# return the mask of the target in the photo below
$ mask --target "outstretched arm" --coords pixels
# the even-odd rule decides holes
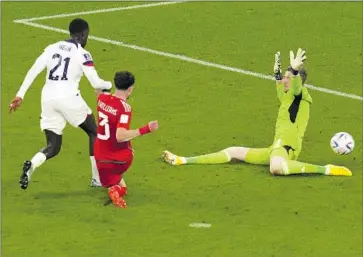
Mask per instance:
[[[291,78],[291,89],[290,89],[293,93],[296,96],[301,94],[302,90],[302,80],[298,72],[297,72],[296,76],[293,72],[293,76]]]
[[[98,89],[102,90],[104,89],[108,90],[112,88],[112,83],[104,80],[99,77],[97,72],[95,68],[93,67],[87,67],[83,65],[83,67],[82,69],[88,80],[91,84],[94,89]]]
[[[274,72],[275,79],[276,81],[276,85],[277,95],[280,102],[284,93],[284,86],[282,82],[282,72],[281,67],[280,52],[277,52],[275,55]]]
[[[127,128],[122,127],[122,125],[117,128],[116,135],[116,139],[118,142],[122,142],[131,140],[137,137],[154,131],[158,129],[158,122],[156,121],[151,121],[145,126],[138,129],[131,130],[125,129]]]
[[[82,53],[80,57],[80,61],[82,66],[82,70],[93,88],[95,89],[106,90],[110,90],[112,87],[112,83],[104,80],[99,77],[97,72],[94,66],[94,63],[92,57],[89,53],[85,52],[87,53]]]
[[[11,102],[9,108],[10,112],[15,111],[21,104],[27,91],[36,78],[39,74],[39,73],[43,71],[46,66],[46,55],[45,50],[36,60],[32,66],[27,73],[25,78],[15,97]]]
[[[292,72],[293,76],[291,79],[291,89],[290,89],[293,93],[294,95],[298,95],[301,93],[302,89],[302,82],[301,78],[299,74],[299,70],[302,68],[303,64],[307,57],[306,56],[306,52],[300,48],[299,48],[296,54],[296,56],[294,56],[294,52],[290,51],[290,65],[292,69]]]
[[[85,75],[90,83],[94,89],[98,89],[103,90],[105,89],[108,90],[112,88],[112,83],[104,80],[99,77],[97,72],[95,68],[92,66],[88,66],[82,65],[82,69]]]

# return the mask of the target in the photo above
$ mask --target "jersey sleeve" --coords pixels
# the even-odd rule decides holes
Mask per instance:
[[[302,80],[300,76],[301,75],[295,75],[297,76],[292,76],[291,79],[291,89],[290,89],[293,93],[296,97],[296,95],[300,95],[302,91]]]
[[[121,111],[120,110],[120,114],[117,125],[117,128],[124,128],[128,130],[129,130],[131,121],[131,107],[128,103],[124,102],[120,102],[122,103],[122,107],[120,107]]]
[[[97,72],[94,66],[94,62],[92,57],[90,53],[86,51],[81,51],[80,61],[82,69],[82,70],[93,88],[98,89],[106,89],[108,90],[112,88],[112,83],[104,80],[99,77]]]
[[[88,52],[84,52],[83,51],[81,60],[83,65],[86,66],[90,67],[94,67],[94,62],[92,57],[90,53]]]
[[[118,123],[117,124],[117,128],[124,128],[128,130],[129,130],[130,126],[131,118],[131,112],[122,112],[119,117]]]
[[[43,52],[36,60],[32,66],[27,73],[25,78],[21,86],[16,95],[16,96],[21,98],[24,99],[24,97],[27,91],[36,78],[44,69],[46,66],[48,53],[47,55],[47,47]]]
[[[282,101],[282,98],[285,92],[284,85],[282,82],[278,82],[280,83],[276,83],[276,86],[277,96],[280,102]]]

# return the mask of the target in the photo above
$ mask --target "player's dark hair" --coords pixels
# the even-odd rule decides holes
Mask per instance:
[[[299,70],[299,74],[300,74],[302,80],[302,84],[304,85],[307,79],[307,75],[308,75],[306,70],[307,69],[303,68]]]
[[[72,20],[69,25],[69,30],[70,34],[75,34],[80,33],[84,31],[89,29],[89,25],[88,24],[85,20],[79,18],[75,18],[77,19]]]
[[[125,71],[115,72],[114,82],[116,89],[121,90],[126,90],[130,87],[135,83],[135,79],[133,74],[131,72]]]
[[[302,84],[304,85],[307,79],[307,76],[308,74],[305,68],[301,68],[300,70],[299,68],[299,73],[302,80]],[[290,67],[289,65],[287,70],[293,73],[293,70],[291,66]]]

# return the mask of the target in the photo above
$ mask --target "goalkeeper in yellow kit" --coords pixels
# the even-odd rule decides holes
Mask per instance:
[[[280,106],[276,123],[274,142],[270,147],[266,148],[229,147],[216,153],[207,154],[193,157],[184,157],[178,156],[166,150],[163,154],[164,161],[172,165],[197,164],[217,164],[230,162],[232,160],[237,160],[252,164],[265,165],[269,165],[271,173],[275,175],[285,175],[311,173],[328,175],[347,176],[351,176],[352,172],[348,168],[329,164],[324,166],[310,164],[297,161],[299,155],[302,147],[302,140],[309,120],[310,106],[312,103],[312,99],[306,87],[303,86],[307,77],[307,73],[303,67],[303,63],[306,58],[305,51],[299,48],[295,57],[294,52],[290,51],[290,66],[283,76],[282,75],[279,51],[275,56],[274,72],[276,80],[277,95],[280,102]]]

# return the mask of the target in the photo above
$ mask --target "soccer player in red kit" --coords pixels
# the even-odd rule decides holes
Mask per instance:
[[[158,128],[158,121],[150,121],[146,126],[134,130],[130,129],[131,115],[132,117],[131,107],[126,101],[133,91],[135,80],[132,73],[126,71],[116,72],[114,79],[115,89],[114,94],[106,93],[100,93],[98,97],[97,109],[98,115],[98,121],[97,136],[94,147],[94,154],[102,186],[108,188],[108,194],[114,205],[121,208],[127,207],[125,200],[123,198],[127,191],[127,187],[122,178],[123,173],[126,172],[131,165],[133,160],[133,150],[130,142],[132,139],[154,131]]]

